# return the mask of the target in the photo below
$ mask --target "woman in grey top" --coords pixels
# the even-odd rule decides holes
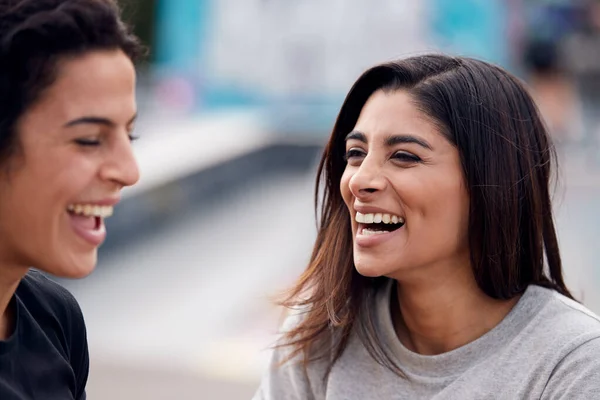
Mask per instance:
[[[501,68],[473,59],[427,54],[377,66],[363,73],[346,97],[320,165],[316,200],[322,203],[319,231],[309,266],[283,304],[298,311],[285,322],[284,333],[254,399],[600,399],[600,319],[574,300],[564,283],[552,212],[550,182],[555,153],[535,104],[521,83]]]

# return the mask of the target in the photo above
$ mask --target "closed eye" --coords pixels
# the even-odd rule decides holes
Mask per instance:
[[[75,140],[75,143],[81,146],[89,147],[94,146],[98,146],[101,144],[102,140],[98,138],[80,138]],[[128,133],[128,138],[130,142],[133,142],[139,139],[139,136],[135,135],[132,133]]]
[[[406,152],[402,151],[400,151],[396,153],[391,157],[395,160],[406,163],[417,163],[422,161],[421,158],[413,154]]]
[[[79,145],[84,146],[96,146],[100,145],[100,140],[96,139],[76,139],[75,142],[76,143]]]
[[[351,160],[355,160],[359,158],[364,158],[366,154],[363,150],[356,148],[351,148],[345,153],[344,158],[345,162],[350,162]]]

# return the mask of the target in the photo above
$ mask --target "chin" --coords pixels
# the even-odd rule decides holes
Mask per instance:
[[[92,273],[96,266],[97,262],[97,252],[93,251],[88,254],[78,254],[77,256],[65,257],[63,262],[57,262],[44,268],[39,268],[46,272],[57,277],[71,279],[78,279],[83,278]]]
[[[372,278],[376,278],[384,276],[388,277],[392,276],[401,271],[406,270],[407,265],[402,265],[396,257],[390,257],[389,254],[384,255],[380,254],[370,254],[367,252],[354,250],[354,265],[357,272],[364,277]]]
[[[382,276],[382,274],[375,268],[361,268],[360,266],[356,266],[356,269],[358,273],[362,276],[369,278],[376,278]]]
[[[374,278],[379,277],[385,275],[385,270],[381,268],[381,264],[373,261],[368,261],[364,259],[358,259],[360,260],[355,259],[354,263],[356,271],[361,275],[365,277]]]
[[[71,279],[81,279],[86,277],[92,273],[95,268],[95,264],[93,267],[82,269],[83,268],[76,269],[72,269],[68,270],[63,276],[60,277]]]

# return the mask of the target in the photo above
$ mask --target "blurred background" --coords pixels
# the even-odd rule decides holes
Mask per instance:
[[[594,311],[600,313],[600,269],[592,267],[600,257],[600,106],[600,8],[596,1],[552,0],[120,0],[126,17],[152,51],[149,58],[138,65],[140,119],[136,129],[141,138],[135,145],[142,173],[140,184],[124,192],[124,200],[108,223],[109,239],[101,249],[97,270],[85,280],[63,282],[79,299],[87,321],[91,360],[89,399],[250,399],[259,383],[281,315],[271,298],[294,281],[308,260],[316,230],[312,201],[316,165],[346,91],[368,66],[395,58],[434,50],[478,57],[504,66],[529,83],[555,139],[562,164],[554,202],[567,279],[575,294]]]

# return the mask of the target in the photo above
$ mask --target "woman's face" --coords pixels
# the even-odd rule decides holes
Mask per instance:
[[[354,262],[358,272],[366,276],[388,276],[399,280],[431,266],[469,266],[469,257],[467,231],[468,227],[469,198],[465,185],[458,151],[411,101],[410,95],[404,91],[386,93],[377,90],[364,106],[354,129],[346,138],[347,165],[340,183],[341,194],[348,209],[352,224]]]
[[[112,208],[119,200],[121,188],[135,184],[140,175],[132,150],[130,136],[136,114],[134,65],[122,51],[91,51],[83,56],[66,59],[58,64],[58,76],[54,83],[44,91],[40,99],[22,116],[17,126],[19,148],[6,162],[0,177],[0,266],[19,270],[32,266],[58,276],[69,277],[81,277],[91,273],[96,263],[97,249],[107,235],[103,220],[112,213]]]

